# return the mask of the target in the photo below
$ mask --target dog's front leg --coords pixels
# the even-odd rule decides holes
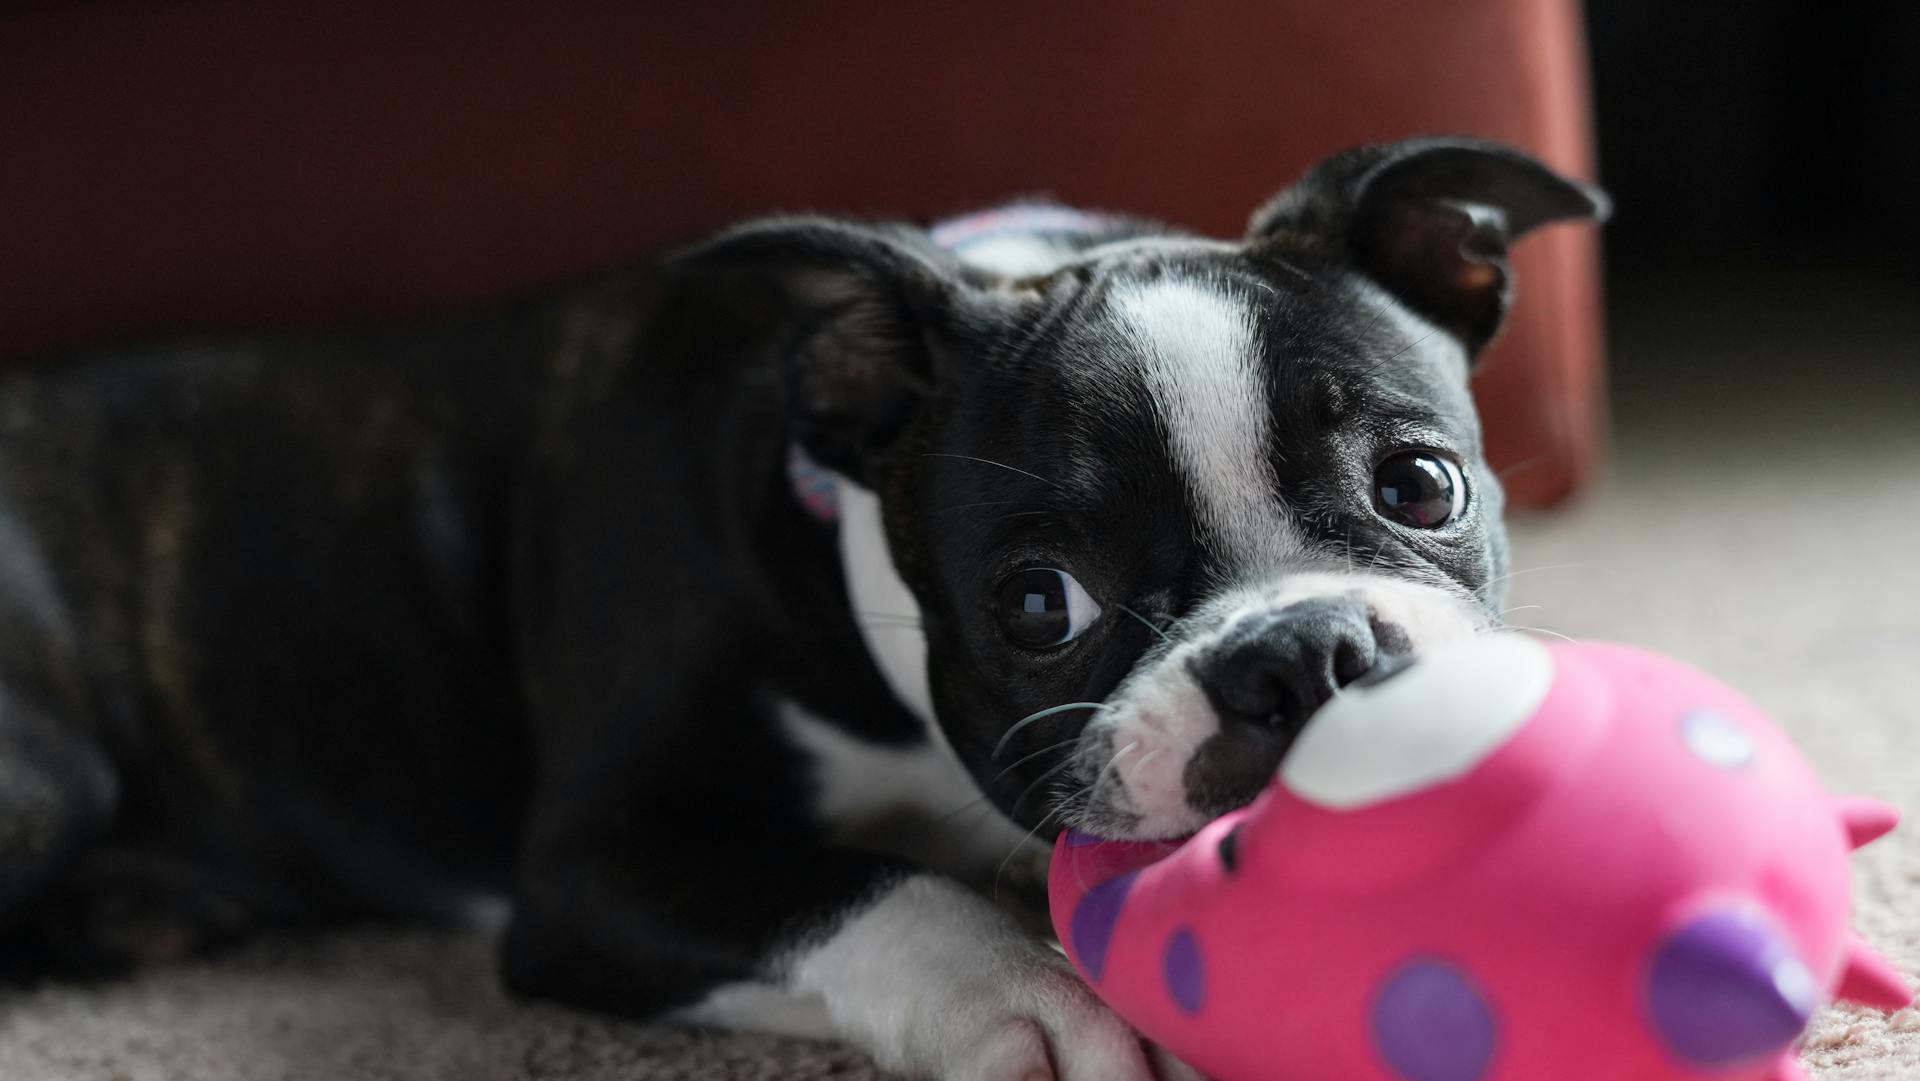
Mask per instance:
[[[925,873],[894,878],[825,933],[788,951],[775,968],[783,987],[820,998],[840,1034],[864,1046],[881,1064],[912,1074],[947,1079],[1026,1081],[1031,1078],[1142,1079],[1157,1076],[1138,1037],[1091,994],[1055,951],[1023,931],[1007,914],[953,880]]]
[[[1185,1074],[1155,1066],[1136,1035],[1092,995],[1054,950],[1027,934],[1011,916],[953,880],[822,843],[795,821],[731,814],[703,824],[657,816],[665,809],[650,797],[609,819],[596,810],[597,827],[538,836],[505,947],[505,974],[516,991],[640,1018],[668,1015],[702,1024],[848,1039],[888,1068],[936,1081],[1138,1081]],[[607,822],[648,823],[647,830],[608,829]]]

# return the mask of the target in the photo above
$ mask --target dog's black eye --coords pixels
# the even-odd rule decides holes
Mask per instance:
[[[1450,459],[1432,451],[1416,450],[1396,453],[1380,463],[1374,478],[1374,496],[1378,512],[1390,520],[1409,527],[1426,529],[1440,527],[1458,514],[1464,506],[1466,487],[1459,466]]]
[[[1077,637],[1099,617],[1101,608],[1069,573],[1051,568],[1028,568],[1009,575],[998,587],[996,597],[998,615],[1004,632],[1015,644],[1032,649],[1042,649],[1061,645]]]

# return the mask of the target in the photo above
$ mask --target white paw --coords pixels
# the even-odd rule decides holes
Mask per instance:
[[[883,1067],[930,1081],[1189,1081],[1198,1076],[1146,1047],[1134,1031],[1098,999],[1058,953],[1021,930],[1010,916],[959,885],[933,876],[918,876],[904,881],[789,965],[790,987],[822,997],[839,1033],[863,1046]]]
[[[1037,954],[1005,968],[991,985],[955,986],[931,1000],[907,1043],[905,1067],[941,1081],[1153,1081],[1156,1077],[1139,1035],[1090,993],[1077,975],[1050,956]]]

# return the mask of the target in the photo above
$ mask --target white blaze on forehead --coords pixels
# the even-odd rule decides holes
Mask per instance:
[[[1298,542],[1280,507],[1271,461],[1271,427],[1254,310],[1248,302],[1204,281],[1178,279],[1121,285],[1114,289],[1110,305],[1141,365],[1146,386],[1170,433],[1172,455],[1192,495],[1199,520],[1229,551],[1244,557],[1276,562],[1298,551]]]

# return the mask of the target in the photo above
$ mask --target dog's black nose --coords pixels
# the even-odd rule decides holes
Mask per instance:
[[[1364,606],[1331,599],[1301,602],[1279,611],[1247,619],[1197,664],[1197,676],[1225,726],[1231,723],[1249,724],[1290,737],[1339,689],[1365,676],[1375,665],[1379,649]]]
[[[1274,612],[1246,618],[1193,665],[1193,672],[1220,719],[1221,731],[1201,745],[1190,760],[1184,778],[1188,803],[1204,813],[1219,814],[1250,802],[1269,782],[1287,748],[1313,713],[1340,689],[1362,678],[1392,654],[1383,651],[1365,605],[1339,597],[1301,602]]]

